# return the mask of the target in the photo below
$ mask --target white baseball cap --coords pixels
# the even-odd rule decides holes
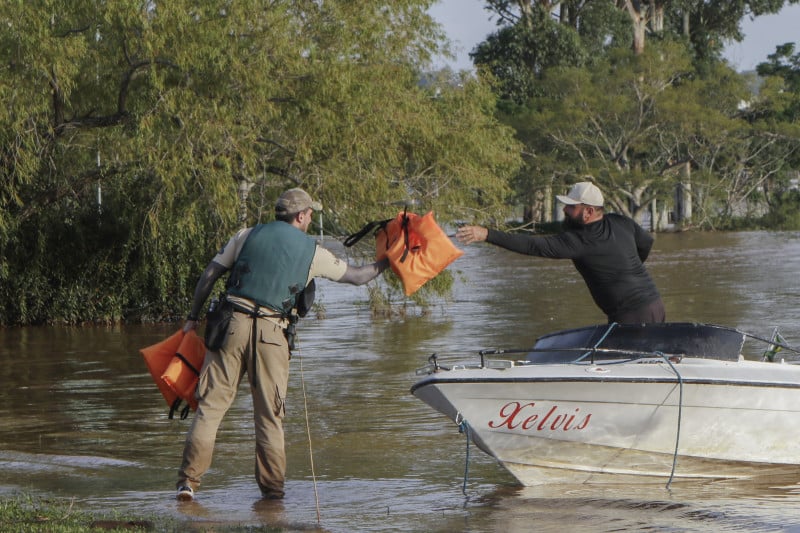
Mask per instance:
[[[603,195],[599,188],[590,182],[581,182],[574,184],[567,196],[561,195],[556,196],[558,200],[567,205],[583,204],[596,207],[602,207],[604,203]]]

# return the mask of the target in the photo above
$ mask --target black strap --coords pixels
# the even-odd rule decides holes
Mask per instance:
[[[345,247],[351,247],[359,241],[371,231],[376,228],[377,230],[384,229],[389,222],[394,219],[385,219],[387,220],[373,221],[369,222],[359,231],[350,235],[342,242]]]
[[[180,407],[182,400],[181,398],[177,398],[171,406],[169,414],[169,419],[173,419],[175,413]],[[190,406],[188,402],[180,412],[180,419],[183,420],[187,418],[190,411]]]
[[[409,252],[409,218],[407,215],[407,205],[403,213],[401,228],[403,232],[404,238],[404,250],[400,260],[401,263],[405,261]]]
[[[200,373],[190,362],[187,358],[180,353],[176,351],[176,356],[199,377]],[[172,404],[170,408],[169,415],[169,419],[173,419],[175,413],[180,407],[182,400],[179,396]],[[180,419],[182,420],[187,418],[190,411],[190,406],[188,402],[180,412]]]
[[[191,369],[195,374],[199,376],[200,374],[199,370],[195,368],[187,358],[178,352],[176,352],[176,357],[177,357]]]
[[[256,303],[252,315],[251,347],[252,355],[252,366],[251,370],[252,374],[252,387],[256,388],[258,380],[257,371],[257,330],[259,314],[259,307]]]

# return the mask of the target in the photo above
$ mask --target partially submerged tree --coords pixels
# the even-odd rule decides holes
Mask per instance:
[[[430,0],[325,2],[282,0],[266,3],[254,0],[222,3],[62,0],[2,1],[0,43],[5,67],[0,73],[0,156],[2,160],[0,191],[0,300],[0,323],[167,318],[184,312],[196,275],[210,256],[241,224],[270,220],[275,196],[289,186],[302,186],[324,202],[324,220],[340,232],[352,231],[365,221],[395,215],[395,202],[413,199],[445,221],[459,215],[478,190],[484,210],[501,212],[508,178],[518,167],[518,152],[510,130],[493,119],[494,97],[479,80],[464,78],[460,87],[443,80],[421,86],[418,74],[437,50],[443,35],[426,11]]]

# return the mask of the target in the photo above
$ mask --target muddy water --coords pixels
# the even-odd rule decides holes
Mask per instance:
[[[437,303],[424,318],[413,309],[406,319],[372,320],[366,306],[367,290],[320,281],[317,299],[325,306],[325,319],[307,318],[300,326],[300,351],[293,360],[286,428],[289,465],[286,501],[263,504],[253,478],[253,436],[250,400],[244,387],[220,429],[214,461],[195,502],[181,505],[174,500],[173,486],[188,420],[168,420],[167,406],[151,381],[138,350],[171,334],[179,325],[105,328],[31,328],[0,330],[0,496],[21,491],[72,500],[77,507],[93,511],[118,510],[139,516],[166,516],[205,529],[220,524],[277,525],[289,530],[368,531],[617,531],[651,529],[666,531],[800,531],[800,480],[788,479],[755,486],[746,482],[689,484],[646,488],[549,486],[524,488],[474,446],[470,449],[454,424],[409,395],[415,377],[414,372],[432,352],[474,352],[483,348],[521,348],[530,346],[540,333],[604,321],[570,263],[525,257],[484,245],[472,245],[452,267],[458,274],[453,300]],[[789,343],[800,345],[796,308],[800,300],[800,233],[660,234],[648,265],[664,296],[669,320],[721,323],[764,337],[777,325]]]

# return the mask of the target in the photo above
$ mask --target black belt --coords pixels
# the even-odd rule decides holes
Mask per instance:
[[[240,304],[234,302],[228,301],[228,305],[232,307],[234,311],[254,318],[287,318],[282,314],[265,314],[260,312],[258,308],[254,309],[249,308]]]

